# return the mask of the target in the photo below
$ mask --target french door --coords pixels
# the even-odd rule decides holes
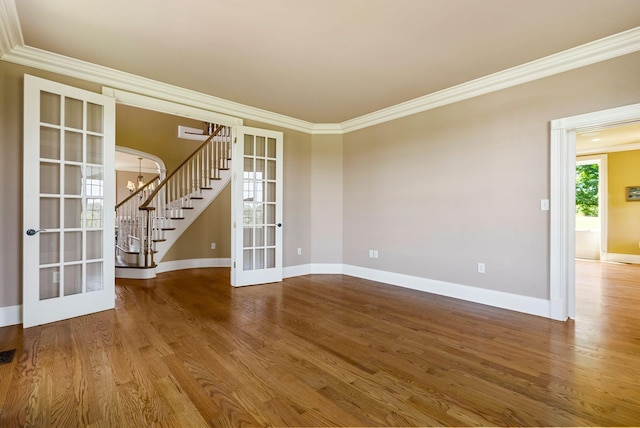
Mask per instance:
[[[24,328],[113,308],[115,303],[114,268],[114,231],[115,177],[114,163],[115,143],[115,100],[102,95],[31,76],[24,75],[24,140],[23,223],[24,227],[23,254],[23,324]]]
[[[282,208],[283,134],[279,132],[241,126],[234,129],[232,193],[232,256],[231,285],[238,286],[277,282],[282,281]]]

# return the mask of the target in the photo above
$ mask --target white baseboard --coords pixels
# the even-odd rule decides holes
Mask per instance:
[[[13,306],[4,307],[0,308],[0,327],[3,327],[22,323],[22,305],[17,305]]]
[[[311,274],[342,274],[402,287],[486,305],[549,318],[551,314],[551,304],[549,300],[542,299],[508,293],[424,278],[349,265],[335,264],[308,264],[283,268],[283,278]]]
[[[605,261],[623,263],[640,264],[640,255],[627,254],[611,253],[605,253],[602,260]]]
[[[200,258],[198,259],[191,259],[162,262],[157,266],[156,271],[158,273],[186,269],[217,267],[231,267],[231,258]]]

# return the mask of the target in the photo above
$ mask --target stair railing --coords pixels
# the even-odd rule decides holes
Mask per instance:
[[[117,231],[116,234],[116,252],[134,253],[139,252],[141,248],[139,239],[140,235],[140,214],[139,207],[148,197],[159,183],[159,176],[156,176],[143,186],[138,189],[118,204],[115,206]]]
[[[173,220],[184,218],[183,210],[193,208],[193,199],[202,199],[202,192],[211,188],[211,180],[221,180],[220,171],[230,169],[232,131],[230,127],[222,125],[216,125],[215,129],[203,143],[183,162],[164,179],[158,185],[138,207],[138,224],[137,235],[140,247],[138,266],[153,267],[155,263],[153,258],[155,251],[155,243],[165,240],[165,231],[174,229]]]

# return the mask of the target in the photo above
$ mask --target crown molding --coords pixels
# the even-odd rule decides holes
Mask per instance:
[[[0,59],[108,86],[120,90],[199,109],[312,134],[343,134],[390,121],[500,90],[631,53],[640,50],[640,27],[635,28],[505,70],[405,102],[339,123],[321,123],[317,124],[160,82],[128,73],[26,46],[23,39],[14,0],[0,0]]]
[[[14,0],[0,0],[0,58],[3,58],[5,54],[9,53],[14,47],[24,45],[24,42],[19,23],[18,14]]]
[[[564,72],[638,51],[640,47],[640,26],[632,29],[536,60],[427,95],[340,123],[344,133],[350,132],[404,117],[507,88]]]

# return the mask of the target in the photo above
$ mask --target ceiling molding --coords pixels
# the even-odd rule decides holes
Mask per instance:
[[[576,149],[576,155],[581,156],[597,154],[619,152],[640,150],[640,142],[634,142],[630,143],[616,145],[603,147],[590,149]]]
[[[640,47],[640,26],[636,28],[604,38],[533,61],[421,97],[340,123],[344,133],[346,133],[404,117],[453,103],[557,74],[638,51]]]
[[[15,3],[13,0],[0,0],[0,58],[3,58],[5,54],[11,52],[11,50],[17,46],[24,45],[23,37],[20,28],[18,15]]]
[[[220,114],[245,119],[312,134],[341,134],[354,131],[507,88],[631,53],[640,50],[640,27],[623,32],[521,65],[383,109],[340,123],[317,124],[190,90],[42,50],[25,46],[14,0],[0,0],[0,59],[19,64],[97,83],[127,92]]]

